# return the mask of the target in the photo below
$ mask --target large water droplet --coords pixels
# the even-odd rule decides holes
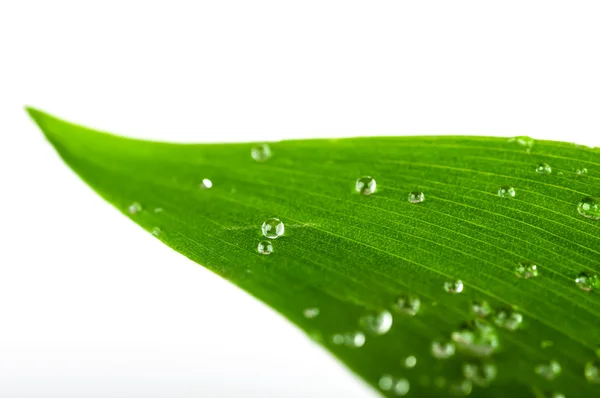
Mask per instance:
[[[596,359],[587,363],[584,369],[584,373],[585,377],[589,383],[600,384],[600,360]]]
[[[483,300],[474,300],[471,305],[471,310],[473,314],[479,317],[484,318],[488,316],[491,312],[492,311],[491,307],[487,301]]]
[[[504,185],[499,188],[498,192],[498,196],[502,198],[510,198],[515,196],[516,195],[516,191],[515,190],[512,186]]]
[[[523,319],[522,314],[519,313],[509,308],[499,308],[495,313],[493,319],[494,323],[498,326],[508,330],[513,331],[520,327],[522,323]]]
[[[388,391],[393,393],[397,396],[404,396],[409,392],[410,388],[410,384],[408,380],[404,378],[394,378],[393,376],[386,374],[381,377],[378,384],[380,389],[383,391]]]
[[[453,294],[457,294],[462,292],[464,287],[463,282],[460,280],[454,280],[452,281],[448,281],[444,283],[444,290],[449,293]]]
[[[600,220],[600,199],[595,197],[586,197],[582,199],[579,203],[577,207],[578,212],[583,216],[595,220]]]
[[[536,172],[540,174],[550,174],[552,171],[551,166],[547,163],[540,163],[536,168]]]
[[[408,200],[409,202],[414,204],[423,202],[425,200],[425,196],[423,192],[417,191],[412,191],[414,192],[410,192],[408,196]]]
[[[535,372],[548,380],[552,380],[559,376],[562,370],[560,364],[556,360],[553,360],[540,364],[535,367]]]
[[[263,222],[262,227],[262,232],[264,236],[270,239],[276,239],[284,234],[284,224],[279,219],[275,218],[271,218]]]
[[[586,291],[590,291],[596,287],[598,283],[598,279],[597,275],[585,272],[581,272],[575,279],[576,285],[582,290]]]
[[[359,348],[363,346],[366,340],[365,335],[361,332],[348,332],[350,333],[335,334],[332,339],[334,344],[339,345],[344,345],[353,348]]]
[[[527,279],[531,278],[539,276],[538,275],[538,269],[536,264],[529,262],[521,262],[516,266],[515,271],[515,275],[516,273],[517,277]]]
[[[528,151],[526,152],[530,152],[535,142],[533,138],[525,136],[518,136],[509,139],[509,142],[515,142],[522,147],[523,147]]]
[[[480,357],[486,357],[494,353],[499,348],[499,339],[496,331],[492,325],[481,319],[476,319],[470,321],[464,322],[456,331],[452,332],[451,337],[461,351],[469,355]]]
[[[259,243],[257,248],[258,252],[259,253],[265,255],[271,254],[273,251],[273,246],[271,242],[269,241],[262,241],[260,242]]]
[[[377,335],[382,335],[388,332],[392,326],[393,320],[392,315],[388,311],[384,310],[379,312],[371,312],[367,313],[361,317],[359,322],[362,327],[367,331],[372,334]]]
[[[355,184],[356,191],[363,195],[370,195],[376,191],[376,182],[374,178],[369,176],[363,176],[356,180],[356,186]]]
[[[495,364],[486,362],[482,362],[478,363],[474,362],[468,362],[463,364],[462,368],[463,374],[466,379],[471,381],[475,384],[481,387],[486,387],[496,378],[497,372],[497,368]]]
[[[449,386],[449,391],[451,395],[458,396],[469,396],[472,391],[472,382],[466,379],[462,379],[462,380],[451,382]]]
[[[211,180],[206,178],[204,179],[203,179],[200,185],[201,188],[204,189],[208,189],[212,188],[213,185]]]
[[[306,318],[311,319],[316,318],[320,313],[320,309],[316,307],[311,307],[303,310],[303,314]]]
[[[412,316],[416,315],[418,312],[421,304],[420,300],[417,296],[410,294],[404,294],[397,297],[393,306],[396,311]]]
[[[447,341],[439,339],[435,340],[431,343],[431,352],[434,357],[438,359],[445,359],[450,357],[455,354],[455,346],[451,341]]]
[[[417,363],[417,359],[416,357],[411,355],[412,356],[409,356],[404,359],[404,366],[407,368],[413,368]]]
[[[253,147],[251,151],[251,155],[254,160],[258,162],[264,162],[268,160],[272,155],[272,154],[271,150],[268,144],[258,144]]]
[[[129,205],[128,209],[129,213],[133,215],[138,213],[142,211],[142,207],[140,203],[138,202],[133,202],[133,203]]]

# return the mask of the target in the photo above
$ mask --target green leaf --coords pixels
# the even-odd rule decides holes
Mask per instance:
[[[405,378],[410,384],[409,397],[446,396],[466,375],[475,381],[472,397],[541,396],[552,390],[570,397],[600,397],[600,384],[589,383],[584,376],[584,366],[595,357],[594,350],[600,342],[600,300],[593,275],[600,270],[600,221],[595,220],[593,199],[578,213],[578,205],[584,197],[600,195],[600,150],[565,143],[484,137],[383,137],[275,142],[269,145],[274,156],[261,163],[250,156],[252,144],[181,145],[126,139],[70,124],[33,109],[27,109],[64,161],[107,201],[167,245],[246,290],[281,313],[375,388],[384,387],[382,394],[392,396],[406,392]],[[262,222],[275,216],[285,224],[285,235],[271,241],[274,251],[269,255],[258,254]],[[456,355],[440,360],[431,354],[432,340],[446,338],[455,340]],[[378,187],[372,195],[357,194],[354,183],[361,176],[374,176]],[[480,322],[472,311],[473,300],[489,302],[493,312]],[[413,316],[411,310],[397,311],[397,297],[417,298],[421,305]],[[388,310],[394,321],[390,331],[379,335],[388,320],[366,316]],[[463,281],[463,291],[454,295],[444,290],[457,280]],[[425,199],[421,204],[408,202],[412,191],[423,191]],[[363,347],[349,347],[362,341],[347,336],[360,331],[366,335]],[[580,279],[581,290],[574,280],[584,271],[589,279]],[[405,358],[415,356],[416,366],[406,366]],[[204,178],[212,180],[212,188],[200,187]],[[497,192],[505,185],[503,198]]]

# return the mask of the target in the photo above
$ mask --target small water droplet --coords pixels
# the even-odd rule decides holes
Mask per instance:
[[[376,191],[376,182],[374,178],[369,176],[363,176],[356,180],[356,186],[355,184],[356,191],[360,193],[362,195],[370,195]]]
[[[472,382],[469,380],[464,379],[452,382],[449,387],[449,391],[451,395],[458,396],[469,396],[472,391]]]
[[[552,380],[559,376],[562,370],[560,364],[556,360],[553,360],[540,364],[535,367],[535,372],[539,375],[543,377],[548,380]]]
[[[156,237],[160,236],[162,232],[162,231],[159,227],[155,227],[151,230],[151,234]]]
[[[496,331],[492,325],[481,319],[476,319],[470,321],[464,322],[456,331],[452,332],[451,337],[461,351],[469,355],[480,357],[487,357],[494,353],[499,347],[499,339]]]
[[[541,340],[540,347],[543,349],[549,348],[549,347],[553,346],[553,342],[549,340],[543,340],[542,342]]]
[[[423,202],[425,200],[425,196],[423,192],[417,191],[412,191],[414,192],[410,192],[408,196],[408,200],[409,202],[414,204]]]
[[[367,313],[361,317],[359,322],[362,327],[367,331],[372,334],[377,335],[382,335],[388,332],[392,326],[393,320],[392,315],[388,311],[384,310],[379,312],[371,312]]]
[[[499,188],[498,192],[498,196],[502,198],[509,198],[513,197],[517,194],[516,193],[515,189],[511,186],[504,185]]]
[[[404,366],[407,368],[413,368],[417,363],[417,358],[414,356],[413,355],[406,357],[404,360]]]
[[[251,148],[251,155],[254,160],[258,162],[264,162],[271,158],[272,154],[271,150],[268,144],[258,144]]]
[[[163,208],[159,207],[155,208],[154,211],[155,213],[159,213],[163,212]]]
[[[515,142],[519,145],[523,147],[528,151],[526,152],[530,152],[535,142],[533,138],[525,136],[518,136],[509,139],[509,142]]]
[[[337,345],[344,345],[353,348],[359,348],[363,346],[366,340],[365,335],[361,332],[349,332],[351,333],[335,334],[333,337],[333,343]]]
[[[585,217],[594,220],[600,220],[600,199],[595,197],[586,197],[581,200],[578,204],[577,209],[580,214]]]
[[[271,254],[273,251],[273,246],[271,242],[269,241],[262,241],[260,242],[259,243],[257,248],[258,252],[259,253],[265,255]]]
[[[582,290],[586,291],[590,291],[596,287],[598,283],[598,279],[597,275],[585,272],[581,272],[575,279],[576,285]]]
[[[500,308],[495,312],[493,322],[498,326],[508,330],[513,331],[520,327],[522,323],[523,319],[522,314],[513,310],[509,308]]]
[[[208,189],[212,188],[213,185],[211,180],[206,178],[204,179],[203,179],[201,184],[200,185],[201,188],[204,189]]]
[[[271,218],[263,222],[262,227],[262,232],[264,236],[270,239],[276,239],[284,234],[284,224],[279,219],[275,218]]]
[[[478,363],[472,362],[468,362],[463,364],[462,368],[463,374],[466,379],[471,381],[475,384],[481,387],[486,387],[496,378],[497,372],[497,368],[495,364],[486,362]]]
[[[533,278],[538,276],[539,272],[536,264],[529,262],[521,262],[516,266],[515,271],[515,273],[517,277],[527,279]]]
[[[544,391],[543,394],[543,398],[566,398],[565,395],[559,392],[548,391]]]
[[[316,317],[320,314],[320,309],[316,307],[311,307],[303,310],[303,314],[306,318],[311,319],[315,318]]]
[[[544,175],[551,174],[552,170],[550,165],[547,163],[540,163],[536,168],[536,172],[540,174],[546,174]]]
[[[389,391],[393,393],[398,396],[404,396],[409,392],[410,388],[410,384],[408,380],[404,378],[399,378],[397,379],[390,375],[386,374],[380,377],[380,379],[378,384],[380,389],[383,391]]]
[[[444,283],[444,290],[449,293],[453,294],[457,294],[462,292],[464,287],[463,282],[460,280],[454,280],[452,281],[448,281]]]
[[[584,369],[584,373],[585,377],[589,383],[600,384],[600,360],[596,359],[595,360],[589,361],[586,365]]]
[[[474,300],[471,304],[471,309],[472,313],[479,317],[485,318],[486,317],[490,314],[492,310],[491,307],[487,301],[483,300]]]
[[[131,215],[136,214],[142,211],[142,207],[140,203],[138,202],[133,202],[133,203],[129,205],[128,210]]]
[[[588,171],[587,168],[580,168],[576,170],[577,177],[578,176],[583,176],[587,175]]]
[[[455,346],[451,341],[447,341],[438,339],[439,340],[434,340],[431,344],[431,352],[434,357],[438,359],[445,359],[450,357],[455,354]]]
[[[396,311],[412,316],[416,315],[418,313],[421,303],[419,297],[411,294],[404,294],[397,297],[395,301],[393,306]]]

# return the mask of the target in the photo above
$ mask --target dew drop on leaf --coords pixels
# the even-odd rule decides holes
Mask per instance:
[[[578,176],[583,176],[587,175],[588,171],[587,168],[580,168],[576,170],[577,177]]]
[[[524,147],[527,151],[527,152],[531,151],[532,147],[533,147],[535,142],[533,138],[526,136],[518,136],[509,139],[509,142],[514,142],[518,144],[519,146]]]
[[[355,184],[356,191],[362,195],[370,195],[375,192],[376,188],[376,182],[374,178],[369,176],[363,176],[356,180],[356,186]]]
[[[460,280],[454,280],[452,281],[448,281],[444,283],[444,290],[449,293],[453,294],[457,294],[462,292],[464,287],[463,282]]]
[[[549,348],[549,347],[553,346],[553,342],[549,340],[542,340],[540,344],[540,347],[543,349]]]
[[[486,387],[496,378],[497,372],[497,368],[495,364],[486,362],[468,362],[463,364],[462,369],[463,374],[466,379],[481,387]]]
[[[504,185],[498,189],[498,196],[502,198],[510,198],[515,196],[516,194],[515,190],[512,186]]]
[[[279,219],[275,218],[271,218],[263,222],[262,227],[262,232],[264,236],[270,239],[276,239],[284,234],[284,224]]]
[[[523,319],[522,314],[513,310],[509,308],[499,308],[495,313],[493,319],[494,323],[498,326],[508,330],[513,331],[517,329],[521,326]]]
[[[541,394],[543,394],[542,397],[545,398],[566,398],[565,395],[559,392],[550,391],[546,391]]]
[[[391,392],[397,396],[404,396],[409,392],[410,388],[410,384],[408,380],[404,378],[395,378],[388,374],[384,374],[379,380],[378,387],[383,391]]]
[[[156,237],[160,236],[162,232],[162,231],[159,227],[155,227],[151,230],[151,234]]]
[[[393,320],[392,316],[389,311],[384,310],[379,312],[369,312],[365,314],[360,318],[359,322],[363,329],[374,335],[382,335],[388,332],[392,326]]]
[[[595,220],[600,220],[600,199],[595,197],[584,197],[578,204],[577,209],[580,214],[585,217]]]
[[[491,312],[492,311],[491,307],[487,301],[483,300],[474,300],[471,304],[471,312],[475,315],[479,317],[484,318],[488,316]]]
[[[411,356],[406,357],[403,362],[405,367],[408,368],[413,368],[417,363],[417,359],[415,356],[411,355]]]
[[[581,272],[575,279],[576,285],[582,290],[586,291],[590,291],[595,288],[598,281],[598,277],[594,274],[590,274],[586,272]]]
[[[538,276],[539,272],[536,264],[529,262],[520,262],[515,268],[515,272],[516,276],[520,278],[527,279],[533,278]]]
[[[449,388],[449,393],[454,396],[469,396],[472,391],[472,381],[465,379],[461,379],[463,380],[454,381],[450,383]]]
[[[455,354],[455,348],[454,344],[450,341],[443,340],[437,339],[439,340],[434,340],[431,344],[431,352],[434,357],[438,359],[445,359],[450,357]]]
[[[273,251],[273,246],[271,242],[269,241],[262,241],[260,242],[259,243],[257,248],[258,252],[259,253],[265,255],[271,254]]]
[[[211,180],[206,178],[204,179],[203,179],[200,185],[201,188],[204,189],[208,189],[212,188],[213,185]]]
[[[365,335],[361,332],[348,332],[350,333],[336,334],[334,335],[332,340],[334,344],[339,345],[344,345],[353,348],[359,348],[363,346],[366,340]]]
[[[272,154],[271,150],[268,144],[259,144],[252,147],[251,151],[251,155],[254,160],[258,162],[264,162],[271,158]]]
[[[535,169],[538,174],[551,174],[552,170],[550,165],[547,163],[541,163],[537,165],[536,169]]]
[[[315,318],[316,317],[320,314],[320,309],[316,307],[311,307],[303,310],[303,314],[306,318],[311,319]]]
[[[408,196],[408,200],[409,202],[414,204],[423,202],[425,200],[425,196],[423,192],[419,191],[412,191],[414,192],[410,192]]]
[[[420,308],[421,303],[419,297],[411,294],[404,294],[397,297],[394,303],[393,308],[398,312],[406,314],[410,316],[413,316],[417,314]]]
[[[487,357],[494,353],[499,347],[499,339],[495,328],[484,320],[477,319],[465,322],[455,331],[451,333],[451,337],[461,351],[471,356],[482,357]]]
[[[559,376],[562,370],[560,364],[555,360],[551,360],[549,361],[535,366],[534,372],[548,380],[552,380]]]
[[[600,360],[596,359],[595,360],[589,361],[586,365],[584,369],[584,373],[585,377],[589,383],[600,384]]]
[[[133,203],[129,205],[128,209],[129,213],[133,215],[138,213],[142,211],[142,207],[140,203],[138,202],[133,202]]]

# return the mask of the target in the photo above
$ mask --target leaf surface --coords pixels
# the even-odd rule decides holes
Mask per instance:
[[[600,385],[586,381],[583,367],[594,358],[600,339],[600,299],[597,291],[583,291],[574,281],[582,271],[592,275],[600,270],[600,222],[578,214],[578,204],[584,197],[600,195],[600,150],[565,143],[501,138],[477,137],[383,137],[271,142],[272,158],[258,163],[250,155],[253,144],[173,144],[127,139],[67,123],[35,109],[27,110],[66,163],[101,196],[165,244],[237,285],[280,312],[385,396],[404,394],[409,381],[408,397],[447,396],[469,377],[474,381],[471,397],[539,396],[560,391],[568,397],[600,397]],[[262,255],[257,252],[263,220],[278,218],[285,224],[285,235],[271,241],[274,253]],[[446,360],[437,358],[430,353],[435,339],[453,340],[457,353]],[[482,370],[485,363],[494,366],[497,374],[489,384],[464,368],[467,362]],[[357,194],[354,183],[360,176],[373,176],[378,187],[372,195]],[[499,344],[489,353],[474,348],[489,348],[494,344],[475,346],[467,337],[481,338],[483,326]],[[397,308],[397,297],[418,298],[420,305],[415,316]],[[387,334],[372,333],[385,327],[367,316],[389,311],[394,321]],[[474,326],[473,301],[489,303],[493,312]],[[520,263],[537,266],[538,277],[518,278],[515,269]],[[523,322],[513,331],[501,320],[503,314],[522,315]],[[462,293],[448,294],[443,284],[460,279],[464,283]],[[514,187],[515,197],[498,197],[500,186]],[[409,192],[424,192],[423,203],[409,203]],[[561,366],[558,375],[542,366],[553,359]],[[542,162],[551,166],[550,174],[535,171]],[[212,188],[201,188],[203,179],[210,179]],[[411,367],[404,362],[412,355],[417,363]]]

